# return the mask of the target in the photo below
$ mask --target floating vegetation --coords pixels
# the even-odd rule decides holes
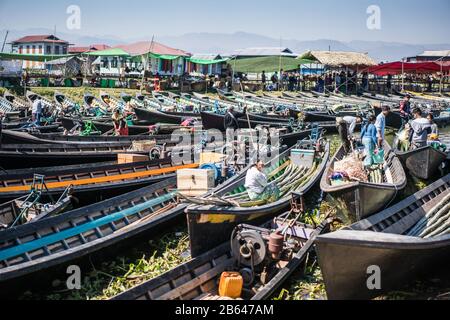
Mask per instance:
[[[92,263],[90,272],[82,279],[81,290],[71,290],[65,289],[64,284],[58,280],[54,281],[54,288],[51,292],[43,293],[36,293],[26,292],[20,299],[47,300],[102,300],[110,298],[133,287],[158,276],[189,260],[190,256],[188,252],[189,244],[187,232],[184,230],[181,232],[171,232],[158,239],[150,240],[144,248],[135,250],[128,256],[122,256],[110,261],[104,262],[97,266]]]

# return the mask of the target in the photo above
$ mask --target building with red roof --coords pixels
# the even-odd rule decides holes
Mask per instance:
[[[80,54],[88,52],[98,51],[105,50],[110,48],[111,47],[105,44],[94,44],[96,45],[84,46],[79,46],[71,47],[68,49],[68,53],[71,54]]]
[[[12,53],[26,54],[41,55],[63,55],[68,54],[68,49],[71,44],[68,42],[57,37],[53,35],[30,35],[21,38],[10,43],[12,47]],[[44,63],[38,62],[28,61],[24,61],[24,68],[42,68]]]

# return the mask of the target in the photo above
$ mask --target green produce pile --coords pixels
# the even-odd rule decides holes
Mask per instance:
[[[188,237],[186,230],[179,231],[174,230],[157,239],[151,240],[140,248],[133,249],[127,254],[110,261],[106,261],[97,266],[92,264],[90,270],[82,271],[84,277],[81,286],[81,290],[67,290],[63,281],[55,280],[53,290],[46,292],[26,292],[19,298],[26,300],[106,300],[142,283],[158,276],[189,260],[190,256],[188,253],[189,244]]]

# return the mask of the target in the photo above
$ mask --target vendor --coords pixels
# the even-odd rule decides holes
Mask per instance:
[[[251,167],[247,172],[245,182],[245,186],[247,190],[250,200],[259,200],[268,199],[272,197],[278,197],[279,191],[277,187],[273,184],[269,184],[267,175],[263,171],[264,167],[264,163],[261,161],[259,161]]]
[[[427,116],[427,118],[431,125],[431,134],[434,135],[439,136],[439,130],[438,126],[434,120],[434,117],[432,113],[429,113]]]
[[[374,153],[377,143],[377,130],[375,126],[375,122],[376,120],[375,116],[370,116],[367,125],[366,125],[362,128],[361,137],[363,146],[364,144],[365,151],[365,155],[364,166],[368,166],[372,165],[372,154]]]
[[[420,108],[415,108],[413,111],[413,115],[414,119],[411,123],[411,128],[413,132],[412,137],[412,149],[416,149],[424,147],[427,145],[427,139],[429,134],[431,134],[431,125],[428,119],[422,118],[422,112]]]
[[[350,152],[351,148],[351,143],[349,139],[349,128],[347,122],[342,118],[337,118],[337,127],[340,139],[342,144],[344,148],[345,153],[347,154]]]
[[[408,123],[411,117],[411,101],[410,103],[411,96],[408,94],[407,94],[400,104],[400,115],[402,123],[402,128],[404,127],[406,123]]]
[[[377,137],[378,147],[382,149],[383,145],[385,139],[386,121],[386,117],[390,114],[391,110],[389,106],[382,106],[381,111],[381,113],[377,116],[375,124],[375,126],[377,130]]]
[[[362,123],[363,119],[361,116],[355,116],[357,117],[351,116],[346,116],[341,119],[347,123],[348,131],[348,135],[350,140],[352,138],[357,125]]]
[[[246,115],[247,110],[245,106],[243,112],[244,113],[236,112],[234,106],[231,105],[228,109],[228,110],[224,117],[224,126],[226,131],[226,135],[227,141],[234,141],[234,139],[235,131],[239,129],[239,123],[238,119]]]
[[[129,135],[129,131],[127,122],[125,117],[120,113],[119,109],[115,109],[112,118],[114,125],[116,135],[121,136],[127,136]]]

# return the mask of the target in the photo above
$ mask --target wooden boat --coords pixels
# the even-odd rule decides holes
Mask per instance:
[[[319,182],[329,157],[329,142],[325,146],[320,158],[314,164],[312,168],[303,168],[305,174],[304,181],[297,174],[299,168],[291,163],[290,157],[292,149],[314,149],[314,142],[308,141],[302,141],[292,148],[284,152],[270,163],[277,163],[267,170],[271,174],[272,180],[278,183],[274,175],[281,174],[282,179],[294,179],[287,184],[279,200],[267,203],[252,202],[244,198],[248,196],[244,186],[245,182],[245,176],[224,188],[216,191],[211,205],[207,198],[196,203],[200,204],[191,206],[186,209],[192,257],[196,257],[224,242],[236,226],[243,223],[257,225],[282,213],[288,208],[293,192],[306,194],[314,185]],[[223,205],[215,205],[217,198]],[[231,204],[239,203],[239,207]],[[301,185],[293,183],[300,181]]]
[[[56,91],[55,90],[54,96],[54,100],[57,105],[62,109],[60,110],[69,110],[75,107],[77,104],[76,102],[70,99],[64,94],[60,92]]]
[[[377,184],[369,182],[357,182],[357,181],[335,186],[331,184],[330,177],[333,173],[335,163],[341,160],[346,156],[345,151],[343,146],[339,149],[330,162],[322,177],[320,185],[322,190],[330,195],[337,203],[337,208],[352,222],[358,221],[367,217],[389,206],[399,193],[406,185],[406,175],[400,162],[391,148],[388,143],[384,140],[385,164],[383,165],[384,173],[382,178],[384,183]]]
[[[146,123],[152,124],[163,123],[180,125],[185,119],[190,118],[195,118],[200,116],[192,112],[180,113],[166,112],[162,112],[157,110],[153,110],[140,108],[135,108],[135,112],[138,120],[148,122]]]
[[[217,92],[220,99],[229,102],[236,102],[236,98],[233,93],[231,93],[218,89],[216,89]]]
[[[27,132],[30,131],[37,131],[43,133],[58,132],[60,128],[60,123],[53,123],[53,124],[37,126],[29,121],[22,121],[20,122],[19,122],[2,123],[2,128],[8,130]]]
[[[450,268],[450,234],[434,238],[423,238],[407,236],[410,230],[438,203],[450,193],[450,174],[388,209],[339,231],[318,237],[316,241],[320,266],[324,278],[328,299],[370,299],[395,289],[412,280],[422,272],[429,272],[432,268],[443,267],[443,270]],[[374,274],[374,270],[381,270],[381,290],[369,290],[367,284],[369,276]]]
[[[15,112],[15,108],[13,104],[5,98],[1,97],[0,98],[0,112],[4,113],[5,114]]]
[[[201,112],[201,118],[204,130],[210,130],[215,129],[223,132],[225,131],[224,122],[224,115],[214,113],[210,112]],[[270,126],[280,127],[283,126],[283,123],[277,124],[279,123],[269,123],[265,121],[258,121],[252,120],[248,121],[247,117],[243,117],[238,119],[238,121],[240,128],[246,129],[250,128],[254,128],[259,125],[262,126],[270,124]]]
[[[60,265],[65,265],[71,261],[118,244],[143,233],[147,236],[152,232],[171,222],[183,212],[183,206],[177,206],[176,195],[172,190],[176,188],[176,178],[171,178],[164,181],[148,187],[85,207],[71,211],[59,216],[46,219],[30,224],[0,232],[0,292],[5,293],[7,289],[14,290],[16,285],[20,285],[20,281],[24,276],[35,275],[34,281],[45,281],[41,277],[46,278],[42,271]],[[53,280],[57,272],[46,272],[52,274]]]
[[[103,113],[107,113],[108,111],[108,105],[107,105],[102,101],[97,98],[91,94],[87,93],[89,94],[85,94],[83,98],[84,104],[84,108],[86,109],[99,108]]]
[[[138,107],[145,107],[144,99],[138,99],[137,97],[133,97],[132,95],[122,92],[120,95],[121,100],[125,105],[128,103],[130,103],[133,108]]]
[[[332,121],[336,122],[336,116],[328,114],[329,113],[323,112],[303,112],[298,110],[290,109],[289,110],[289,115],[291,118],[298,119],[298,118],[301,112],[303,115],[305,123],[306,122],[315,122],[328,121]]]
[[[79,261],[88,255],[97,254],[105,254],[105,250],[115,256],[120,246],[125,246],[132,242],[144,237],[148,239],[152,234],[156,235],[165,227],[174,225],[182,217],[186,205],[178,202],[176,189],[178,180],[173,176],[166,176],[164,180],[155,184],[124,194],[123,190],[119,196],[65,213],[61,215],[14,228],[0,233],[0,295],[5,292],[5,288],[15,289],[22,283],[29,288],[29,281],[23,281],[32,277],[31,283],[48,279],[47,284],[51,283],[57,274],[56,270],[61,270],[62,274],[66,274],[66,267],[75,260]],[[224,186],[241,176],[237,175],[224,182]],[[54,270],[42,273],[50,268]],[[44,275],[50,275],[47,279]]]
[[[118,164],[114,162],[99,163],[76,165],[5,171],[0,171],[0,201],[6,201],[15,199],[28,194],[33,182],[34,174],[44,175],[47,190],[44,195],[61,195],[67,187],[73,186],[73,194],[78,197],[82,201],[88,202],[92,199],[101,199],[108,196],[136,189],[159,181],[174,176],[177,170],[182,169],[197,168],[199,165],[191,162],[176,162],[169,158],[140,162],[124,164]]]
[[[122,105],[123,105],[120,101],[113,97],[109,94],[105,92],[101,91],[103,92],[100,92],[100,100],[103,104],[107,106],[109,110],[113,111],[113,110],[118,108]]]
[[[240,296],[237,300],[268,300],[294,271],[298,269],[305,260],[308,254],[313,248],[314,241],[317,236],[327,230],[328,222],[326,221],[316,228],[311,227],[299,222],[293,223],[290,228],[285,218],[289,214],[285,214],[259,227],[253,227],[246,225],[239,225],[232,234],[232,240],[217,247],[212,250],[157,277],[114,297],[110,300],[236,300],[228,297],[221,297],[219,291],[219,283],[222,273],[237,270],[242,274],[253,275],[250,280],[246,280]],[[282,249],[281,258],[272,256],[270,252],[266,250],[267,238],[276,230],[282,230],[287,228],[286,234],[297,244],[291,249],[285,242]],[[238,249],[243,244],[251,243],[261,245],[260,249],[253,252],[255,273],[249,269],[249,259],[241,256]],[[282,256],[288,252],[292,252],[291,258]]]
[[[55,165],[66,165],[88,163],[110,161],[116,160],[118,154],[131,154],[135,153],[148,155],[148,152],[142,152],[130,151],[130,142],[125,143],[93,144],[82,144],[78,145],[74,144],[33,144],[29,145],[25,144],[11,145],[2,144],[0,151],[0,166],[6,169],[12,169],[27,168],[31,166],[36,167],[42,167]]]
[[[38,94],[37,94],[32,91],[28,90],[26,94],[26,97],[29,103],[32,105],[35,98],[38,97],[40,98],[43,105],[51,111],[52,111],[54,107],[54,103]]]
[[[57,215],[71,207],[72,203],[72,197],[68,194],[63,195],[62,198],[55,202],[45,203],[41,203],[39,195],[30,194],[30,195],[19,198],[0,205],[0,232],[17,226],[35,222],[49,217]]]
[[[110,144],[116,145],[129,143],[127,144],[131,145],[133,141],[138,141],[155,140],[159,144],[174,144],[170,135],[158,135],[118,136],[109,136],[93,135],[89,136],[69,135],[64,135],[60,133],[33,134],[8,130],[3,130],[2,135],[2,143],[7,144],[65,144],[74,145],[97,144],[107,145]]]
[[[149,134],[152,129],[151,126],[147,125],[130,125],[129,127],[128,125],[130,135],[134,135]],[[99,130],[102,134],[114,132],[114,126],[112,122],[108,122],[92,121],[92,123],[98,131]]]
[[[447,158],[447,153],[436,149],[431,146],[427,146],[413,150],[405,152],[399,150],[398,142],[399,144],[398,138],[396,138],[393,147],[397,156],[401,161],[405,168],[413,175],[418,178],[427,180],[437,174],[441,165]]]
[[[13,104],[16,109],[21,110],[30,110],[31,112],[31,106],[29,102],[22,99],[12,94],[8,91],[5,91],[3,95],[3,97]]]

